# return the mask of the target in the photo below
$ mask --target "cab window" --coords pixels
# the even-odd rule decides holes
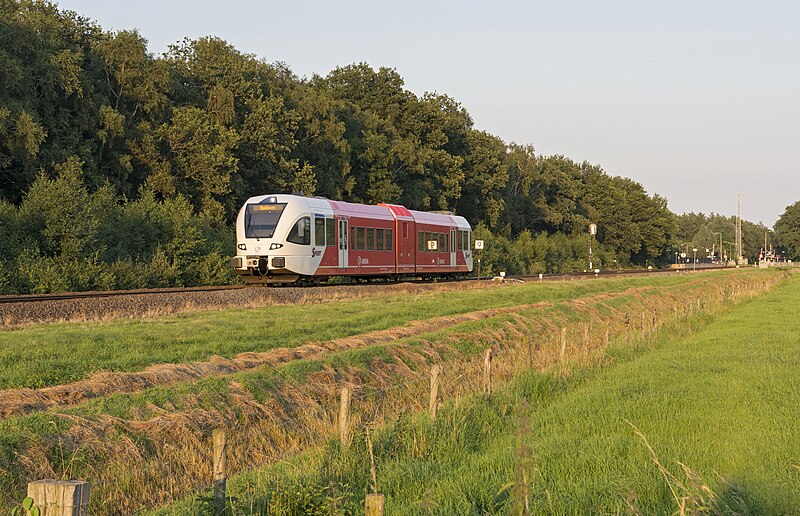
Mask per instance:
[[[310,217],[303,217],[297,221],[287,237],[287,241],[293,243],[301,245],[309,245],[311,240],[311,222]]]

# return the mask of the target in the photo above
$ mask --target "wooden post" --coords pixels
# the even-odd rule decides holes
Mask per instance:
[[[434,364],[431,368],[430,399],[429,397],[429,414],[431,420],[435,420],[437,415],[438,397],[439,381],[440,367],[438,364]]]
[[[610,322],[608,321],[606,322],[605,335],[604,342],[606,347],[610,346],[609,345],[610,337]]]
[[[652,331],[655,333],[657,330],[658,325],[657,316],[657,311],[656,307],[653,307],[652,312]]]
[[[525,339],[527,358],[527,365],[528,369],[533,369],[533,357],[534,355],[532,339],[526,335]]]
[[[27,494],[33,501],[34,505],[40,512],[41,516],[84,516],[88,515],[90,487],[87,482],[78,480],[59,480],[45,479],[28,483]],[[29,514],[23,510],[21,514]]]
[[[641,331],[641,337],[643,341],[645,339],[646,325],[647,323],[646,312],[642,311]]]
[[[226,464],[227,460],[226,437],[224,430],[218,429],[214,429],[212,433],[213,449],[213,504],[218,514],[224,510],[226,502]]]
[[[385,502],[384,495],[378,494],[367,494],[365,502],[366,516],[384,516],[384,508]]]
[[[561,333],[561,339],[560,356],[560,360],[563,361],[565,357],[566,349],[566,332],[567,332],[566,328],[562,328]]]
[[[492,348],[485,349],[484,358],[484,394],[489,395],[492,393],[492,380],[491,375],[492,353]]]
[[[339,434],[341,445],[346,448],[349,444],[349,431],[350,409],[352,390],[349,386],[346,386],[341,389],[340,398],[339,423]]]

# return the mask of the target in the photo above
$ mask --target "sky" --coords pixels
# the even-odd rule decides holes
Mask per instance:
[[[562,154],[574,160],[599,164],[608,174],[629,177],[668,200],[671,211],[735,214],[737,192],[742,194],[742,217],[771,227],[787,206],[800,200],[800,166],[795,158],[800,142],[800,2],[716,0],[567,0],[551,1],[404,0],[274,1],[146,0],[60,0],[56,4],[98,22],[107,31],[138,29],[156,57],[185,37],[216,36],[267,62],[283,61],[299,76],[325,75],[336,67],[359,62],[396,69],[414,94],[435,91],[456,99],[471,115],[476,127],[512,142],[531,145],[542,155]]]

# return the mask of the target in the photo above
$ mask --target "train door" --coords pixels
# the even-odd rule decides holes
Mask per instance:
[[[450,228],[450,240],[449,244],[450,256],[450,267],[456,267],[456,229]]]
[[[404,220],[397,220],[398,246],[397,264],[399,273],[411,273],[415,272],[415,259],[414,254],[415,250],[413,237],[414,233],[414,227],[412,221]]]
[[[348,269],[348,219],[340,217],[338,220],[338,263],[340,269]]]

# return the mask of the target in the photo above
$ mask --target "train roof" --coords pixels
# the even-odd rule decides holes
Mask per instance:
[[[470,225],[464,217],[458,216],[452,214],[432,212],[427,212],[412,210],[408,210],[415,221],[419,223],[455,226],[462,229],[471,229]]]
[[[408,209],[402,205],[392,204],[385,204],[371,205],[330,200],[322,197],[310,197],[286,194],[268,194],[249,198],[245,203],[249,204],[271,202],[280,203],[297,202],[311,209],[333,209],[338,213],[346,216],[367,217],[383,220],[398,220],[413,221],[426,224],[453,226],[463,229],[470,229],[471,227],[467,220],[463,217],[444,212],[427,212]]]

